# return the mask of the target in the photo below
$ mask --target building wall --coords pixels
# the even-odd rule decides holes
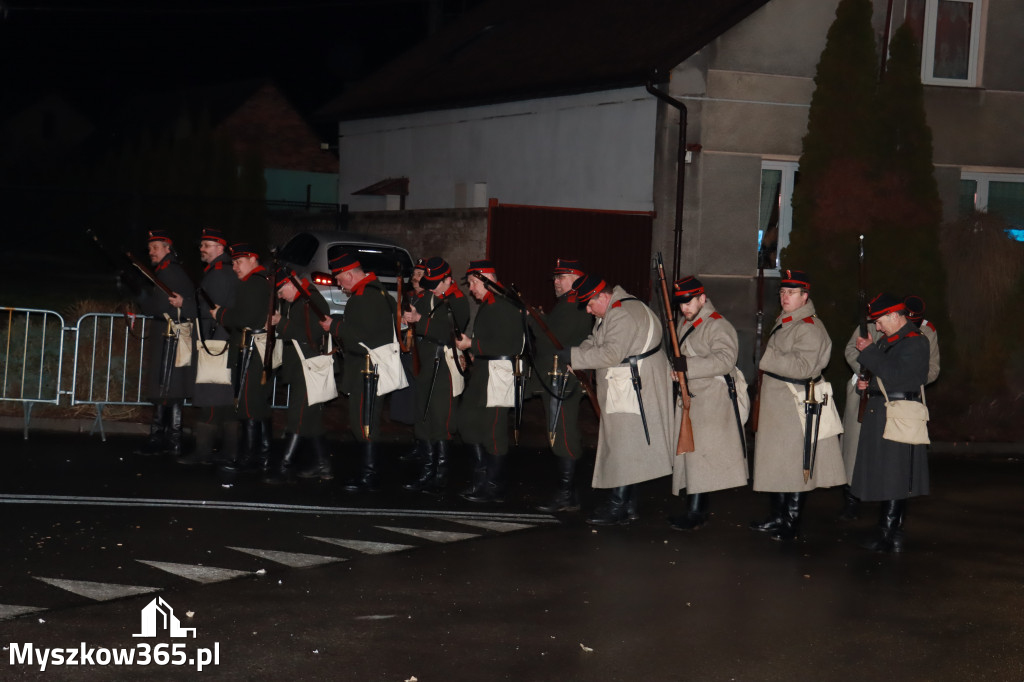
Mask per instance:
[[[488,198],[499,198],[503,203],[617,210],[652,210],[652,170],[654,159],[655,100],[641,88],[524,101],[339,123],[339,200],[355,211],[384,209],[384,197],[352,196],[353,192],[389,177],[409,177],[408,209],[450,208]]]

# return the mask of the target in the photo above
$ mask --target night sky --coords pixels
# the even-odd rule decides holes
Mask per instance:
[[[419,0],[0,0],[0,82],[8,96],[56,89],[86,108],[97,110],[135,94],[265,76],[273,77],[294,102],[307,113],[343,91],[345,83],[358,79],[427,36],[429,23],[428,2]],[[477,3],[470,0],[444,0],[442,6],[447,19]]]

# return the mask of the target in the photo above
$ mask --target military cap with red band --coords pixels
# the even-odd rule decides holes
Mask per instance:
[[[425,270],[427,269],[426,264],[427,261],[421,258],[415,262],[413,269],[414,270],[418,269]]]
[[[577,278],[582,277],[586,274],[583,270],[581,261],[578,260],[557,258],[552,274],[553,276],[566,275],[575,275]]]
[[[490,273],[496,273],[496,270],[492,262],[486,259],[479,260],[470,261],[469,266],[467,269],[467,275],[471,274],[475,272],[483,274]]]
[[[915,322],[920,322],[923,318],[925,310],[925,302],[921,297],[914,295],[910,295],[903,300],[907,310],[907,317]]]
[[[341,273],[352,269],[361,267],[361,264],[355,256],[347,252],[343,252],[330,259],[329,264],[332,274],[337,275]]]
[[[234,259],[245,257],[259,258],[259,254],[249,243],[242,242],[231,245],[231,257]]]
[[[868,303],[868,317],[872,320],[877,320],[883,316],[890,313],[897,312],[905,313],[906,307],[903,301],[897,297],[887,293],[881,293]]]
[[[810,280],[808,274],[803,271],[786,269],[781,272],[782,276],[780,280],[780,288],[802,288],[808,290],[810,289]]]
[[[689,276],[678,280],[673,283],[673,299],[678,303],[685,303],[689,301],[693,298],[705,293],[703,285],[698,279],[692,276]]]
[[[213,241],[225,246],[227,246],[227,241],[222,230],[215,228],[202,228],[200,236],[200,241]]]
[[[275,272],[276,286],[279,290],[285,283],[291,282],[290,278],[295,278],[296,282],[298,279],[297,274],[292,270],[280,264]]]
[[[589,275],[579,278],[573,283],[572,290],[575,294],[577,303],[586,303],[588,302],[607,288],[607,284],[603,279],[596,275]]]
[[[451,276],[451,269],[449,264],[441,257],[433,257],[424,262],[424,273],[421,282],[430,284],[430,288],[439,283],[446,277]]]
[[[173,241],[168,231],[157,229],[148,231],[147,242],[160,241],[165,242],[169,245],[173,245]]]

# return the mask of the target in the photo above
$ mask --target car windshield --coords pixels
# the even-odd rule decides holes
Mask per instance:
[[[333,259],[343,252],[348,252],[355,256],[359,261],[363,270],[374,273],[379,277],[396,277],[400,269],[402,275],[408,277],[411,273],[413,264],[407,252],[403,249],[395,247],[377,246],[359,246],[343,244],[338,244],[328,248],[328,256],[329,260]]]
[[[319,242],[316,237],[310,234],[303,233],[295,236],[281,249],[279,257],[283,260],[301,267],[308,266],[316,252],[319,246]]]

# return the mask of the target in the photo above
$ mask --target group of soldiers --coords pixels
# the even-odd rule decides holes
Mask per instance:
[[[606,500],[586,520],[592,525],[625,525],[638,518],[636,484],[670,475],[673,494],[686,497],[686,512],[668,519],[675,530],[696,530],[708,522],[709,494],[749,483],[745,424],[754,412],[753,489],[770,494],[770,515],[750,527],[785,542],[799,538],[805,495],[814,488],[843,487],[843,518],[856,518],[860,501],[882,501],[879,528],[865,546],[876,551],[902,551],[906,498],[929,493],[926,448],[883,438],[889,401],[923,401],[923,387],[937,377],[939,356],[934,326],[922,319],[923,300],[880,294],[867,307],[867,335],[856,329],[845,352],[855,376],[848,385],[846,418],[839,417],[830,385],[821,378],[833,345],[810,299],[811,281],[804,271],[782,270],[779,292],[781,311],[767,337],[752,407],[738,361],[736,329],[715,307],[697,277],[680,278],[666,295],[666,314],[675,321],[676,354],[666,353],[660,317],[643,301],[571,260],[558,258],[551,273],[556,302],[547,313],[538,312],[503,284],[490,260],[471,261],[465,276],[468,294],[461,289],[449,264],[441,256],[417,261],[407,302],[399,305],[372,272],[365,271],[354,253],[342,253],[329,262],[337,283],[349,296],[343,318],[331,317],[319,291],[284,267],[271,274],[249,244],[228,245],[221,231],[207,227],[200,235],[200,255],[206,269],[196,290],[174,257],[170,237],[163,231],[149,232],[149,253],[155,274],[174,294],[151,293],[143,302],[144,313],[167,318],[169,332],[194,321],[193,349],[204,361],[167,370],[166,358],[152,361],[154,415],[143,453],[169,452],[184,464],[215,463],[229,480],[244,472],[259,472],[268,483],[333,476],[321,398],[313,399],[307,363],[338,346],[344,360],[339,392],[348,396],[348,423],[359,452],[359,472],[344,489],[374,493],[381,488],[377,448],[382,400],[375,393],[378,351],[397,351],[399,330],[408,331],[419,372],[412,373],[416,474],[403,488],[438,496],[447,493],[456,436],[467,451],[473,474],[461,497],[471,502],[502,502],[511,429],[518,430],[523,397],[537,391],[545,402],[549,441],[558,463],[555,493],[537,509],[554,513],[580,510],[575,470],[584,450],[578,421],[582,399],[590,397],[600,418],[592,487],[609,490]],[[285,448],[279,457],[271,457],[270,386],[263,363],[276,339],[283,357],[279,376],[290,388]],[[197,409],[194,452],[183,454],[182,402],[187,397]],[[682,451],[681,430],[692,426],[692,445]],[[268,305],[275,282],[280,310]],[[470,296],[479,304],[471,326]],[[202,367],[216,367],[216,384]],[[856,408],[866,395],[863,416]]]

